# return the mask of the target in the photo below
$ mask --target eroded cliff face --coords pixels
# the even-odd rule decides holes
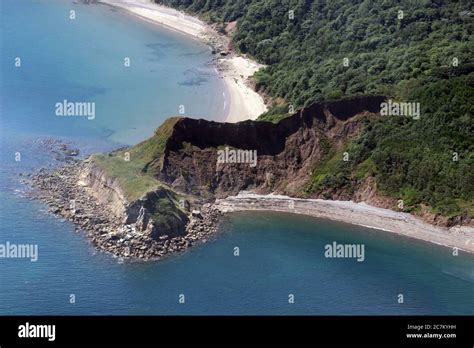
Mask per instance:
[[[358,134],[366,120],[377,117],[384,96],[370,96],[343,100],[312,105],[276,124],[258,121],[247,121],[234,124],[184,118],[175,123],[173,131],[166,144],[161,170],[154,174],[157,178],[170,184],[178,191],[220,198],[235,194],[242,190],[253,190],[259,193],[279,192],[294,196],[298,196],[302,187],[307,181],[314,167],[327,150],[328,144],[337,148]],[[218,163],[218,150],[226,148],[256,151],[258,158],[257,165],[253,167],[248,163]]]
[[[179,194],[186,194],[199,200],[221,198],[236,194],[243,190],[252,190],[258,193],[276,192],[298,197],[317,164],[329,149],[343,146],[350,139],[358,134],[367,120],[377,117],[383,97],[375,96],[357,98],[313,105],[275,124],[267,122],[247,121],[234,124],[184,118],[176,119],[166,127],[166,136],[158,132],[153,136],[163,140],[163,147],[138,145],[130,150],[136,156],[144,155],[150,159],[142,163],[142,173],[152,174],[164,185],[145,193],[138,199],[128,200],[119,180],[105,170],[92,159],[86,162],[80,175],[79,184],[107,210],[117,225],[132,226],[156,241],[165,236],[178,237],[186,235],[186,226],[190,218],[185,210],[179,207]],[[219,152],[224,149],[236,149],[256,152],[256,162],[246,163],[230,163],[218,160]],[[153,152],[141,154],[151,148]],[[152,137],[147,144],[154,144]],[[168,184],[172,189],[166,188]]]
[[[120,221],[124,221],[126,218],[126,208],[129,203],[128,203],[117,179],[109,176],[105,172],[101,167],[97,166],[94,162],[88,161],[87,164],[81,172],[78,184],[84,187],[90,195],[96,198],[99,203],[108,206],[111,214]]]
[[[153,191],[148,192],[138,199],[130,202],[127,199],[117,179],[106,174],[106,172],[92,161],[89,161],[80,174],[81,179],[79,183],[91,196],[95,197],[100,204],[106,207],[109,212],[118,223],[129,225],[133,225],[139,231],[147,234],[155,240],[164,235],[174,237],[184,235],[185,231],[185,227],[188,221],[187,215],[175,206],[176,197],[173,192],[164,188],[159,188]]]
[[[172,191],[162,188],[149,192],[139,199],[134,201],[126,206],[126,215],[125,224],[134,224],[138,230],[149,231],[152,238],[156,239],[164,235],[175,237],[185,235],[185,227],[189,220],[186,214],[175,205],[176,195]]]
[[[42,169],[31,176],[31,183],[35,189],[29,193],[33,198],[40,199],[49,205],[49,210],[74,223],[77,231],[83,230],[97,248],[111,253],[118,257],[140,260],[160,259],[168,255],[188,249],[195,243],[205,240],[215,232],[218,212],[211,211],[210,207],[202,212],[204,216],[209,216],[206,220],[202,218],[187,224],[188,218],[185,213],[178,209],[175,204],[175,194],[167,188],[159,187],[146,193],[140,198],[129,203],[124,197],[119,181],[108,175],[90,159],[83,161],[71,161],[51,171]]]

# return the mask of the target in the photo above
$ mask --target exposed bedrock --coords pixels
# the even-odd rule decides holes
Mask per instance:
[[[91,162],[85,167],[82,174],[84,187],[90,190],[91,194],[96,197],[99,202],[107,206],[117,220],[124,224],[130,225],[134,224],[137,230],[143,232],[147,232],[151,237],[155,239],[165,235],[173,237],[179,236],[185,234],[185,227],[189,220],[187,216],[172,203],[176,200],[176,196],[172,191],[162,188],[148,192],[138,199],[128,203],[117,179],[108,176],[100,167]]]
[[[258,121],[246,121],[233,124],[186,118],[180,119],[174,126],[173,132],[167,141],[161,170],[155,176],[171,184],[178,190],[205,195],[211,194],[221,198],[243,190],[253,190],[257,192],[266,193],[275,191],[294,195],[308,179],[315,165],[322,158],[328,141],[337,148],[359,133],[365,120],[378,116],[380,105],[384,100],[384,96],[368,96],[323,103],[316,103],[285,119],[276,124]],[[217,150],[226,147],[237,149],[257,151],[258,163],[253,167],[246,163],[217,163],[218,154]]]

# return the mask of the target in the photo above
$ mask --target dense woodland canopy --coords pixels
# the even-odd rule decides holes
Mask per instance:
[[[223,29],[226,22],[237,21],[238,25],[233,37],[235,48],[269,66],[256,74],[257,87],[273,98],[276,105],[259,119],[275,121],[287,115],[289,105],[299,108],[315,102],[357,95],[382,94],[395,100],[421,103],[421,119],[387,116],[368,124],[360,136],[344,148],[350,155],[350,162],[341,161],[341,151],[328,146],[327,156],[314,172],[306,191],[309,195],[324,191],[329,193],[331,188],[353,190],[367,176],[375,177],[379,191],[405,201],[405,210],[419,210],[421,203],[444,215],[453,216],[467,212],[470,216],[474,216],[474,131],[473,112],[474,88],[473,2],[468,0],[240,0],[155,0],[157,2],[193,13]],[[290,10],[294,12],[294,19],[290,18]],[[460,159],[454,162],[455,153]]]

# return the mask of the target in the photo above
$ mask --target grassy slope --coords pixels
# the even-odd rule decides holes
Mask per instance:
[[[147,192],[166,186],[158,181],[153,175],[153,171],[147,171],[148,166],[154,166],[158,168],[160,167],[166,141],[170,135],[174,125],[179,119],[177,116],[166,120],[156,131],[152,137],[128,149],[114,152],[107,154],[98,154],[93,156],[92,160],[104,170],[108,176],[116,178],[129,201],[133,201],[139,198]],[[129,161],[125,161],[128,153]]]

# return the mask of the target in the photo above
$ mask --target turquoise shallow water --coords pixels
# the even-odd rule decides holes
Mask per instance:
[[[63,0],[32,1],[24,0],[2,0],[2,116],[2,129],[62,136],[69,135],[73,136],[86,135],[91,137],[132,144],[151,136],[153,132],[167,116],[178,115],[182,104],[186,116],[222,119],[223,103],[222,92],[223,86],[211,63],[212,57],[208,46],[177,33],[165,30],[121,11],[104,5],[83,5]],[[55,115],[55,103],[65,100],[76,102],[94,102],[96,106],[96,118],[90,121],[85,117],[59,117]],[[14,66],[15,57],[21,58],[21,69]],[[74,10],[76,15],[74,20],[69,19],[69,10]],[[130,58],[130,67],[124,67],[124,58]]]
[[[68,1],[27,1],[1,0],[1,41],[0,165],[0,243],[34,243],[39,245],[39,260],[34,263],[24,259],[0,259],[0,314],[339,314],[474,314],[474,257],[462,253],[454,258],[449,249],[361,227],[306,217],[272,213],[238,213],[225,218],[219,233],[214,239],[183,254],[155,263],[118,263],[117,259],[95,250],[81,233],[74,232],[74,226],[47,213],[45,205],[24,198],[21,193],[25,188],[18,182],[18,174],[54,162],[35,140],[52,137],[71,141],[85,153],[109,149],[124,143],[133,144],[147,137],[167,116],[176,114],[180,104],[185,105],[186,114],[218,120],[224,104],[220,98],[222,86],[210,63],[212,57],[206,46],[175,33],[171,33],[104,6],[78,5]],[[94,101],[97,107],[96,120],[80,118],[59,118],[54,115],[54,104],[62,99]],[[324,245],[334,242],[365,244],[365,262],[357,262],[353,259],[330,259],[324,257]],[[131,57],[132,67],[125,69],[121,62],[124,56]],[[16,56],[23,58],[21,70],[12,65]],[[76,20],[72,23],[67,16],[71,8],[76,9]],[[22,162],[14,162],[14,152],[22,153]],[[288,303],[288,294],[295,294],[295,303]],[[185,294],[185,305],[178,302],[179,294]],[[397,303],[398,294],[404,294],[404,304]],[[69,303],[71,293],[76,296],[76,304]],[[240,247],[240,256],[234,256],[234,247]]]

